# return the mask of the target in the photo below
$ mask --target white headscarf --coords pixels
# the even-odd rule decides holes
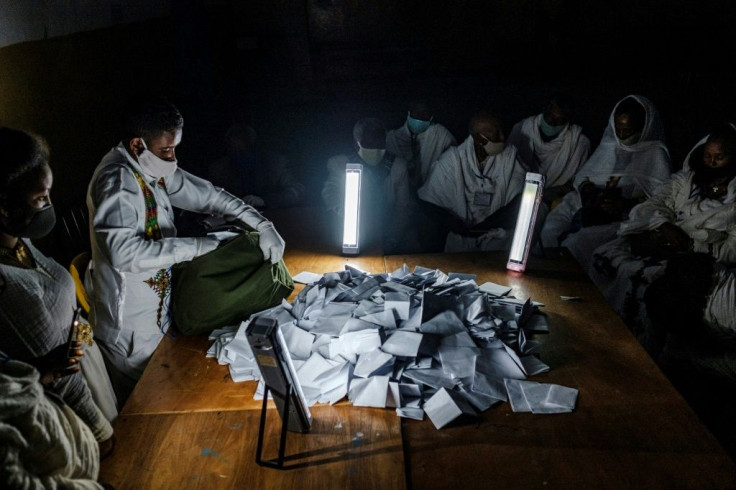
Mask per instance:
[[[688,153],[684,160],[683,165],[683,169],[691,169],[690,160],[692,155],[694,151],[700,147],[700,146],[705,144],[710,136],[710,133],[700,139]],[[728,124],[736,131],[736,126],[733,122]]]
[[[622,190],[622,195],[627,198],[651,196],[656,188],[671,174],[669,153],[664,142],[664,128],[658,113],[651,101],[641,95],[630,95],[618,101],[610,115],[609,122],[598,147],[575,177],[574,184],[576,188],[587,179],[598,186],[604,186],[612,176],[621,178],[618,185]],[[615,134],[615,113],[620,104],[628,98],[632,98],[642,106],[645,112],[645,121],[639,141],[631,145],[624,145]]]

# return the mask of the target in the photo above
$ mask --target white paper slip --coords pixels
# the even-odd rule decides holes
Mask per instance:
[[[491,282],[484,282],[479,288],[480,291],[496,296],[504,296],[509,293],[513,289],[510,287],[501,285]]]
[[[578,296],[565,296],[561,295],[560,298],[561,300],[566,301],[582,301],[582,298]]]
[[[323,276],[319,274],[306,271],[302,271],[294,276],[292,278],[294,282],[305,284],[310,284],[319,281]]]

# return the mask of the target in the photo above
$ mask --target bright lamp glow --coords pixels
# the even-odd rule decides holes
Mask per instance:
[[[544,178],[541,174],[527,173],[526,180],[522,194],[521,203],[511,247],[511,251],[507,265],[508,269],[520,271],[524,271],[530,248],[538,210],[541,201],[544,184]]]
[[[359,224],[360,202],[360,195],[362,171],[362,164],[347,163],[346,168],[345,191],[344,218],[343,253],[352,254],[359,254]]]

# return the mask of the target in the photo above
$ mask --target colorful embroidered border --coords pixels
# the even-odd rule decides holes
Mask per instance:
[[[129,166],[135,177],[142,191],[146,210],[145,213],[145,238],[148,240],[160,240],[162,236],[158,222],[157,215],[158,212],[155,197],[152,191],[146,184],[141,174],[133,167]],[[161,320],[164,300],[171,290],[171,282],[170,269],[160,269],[154,276],[144,281],[148,286],[152,288],[159,298],[159,305],[157,311],[157,326],[161,329]],[[158,180],[157,184],[166,190],[165,182],[163,178]]]

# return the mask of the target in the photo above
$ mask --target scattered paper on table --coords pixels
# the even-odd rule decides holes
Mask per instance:
[[[372,275],[353,267],[324,275],[301,271],[293,280],[307,284],[291,303],[286,302],[257,314],[240,325],[214,330],[210,336],[213,343],[206,355],[228,366],[233,381],[260,379],[258,367],[245,335],[246,328],[256,315],[277,318],[308,404],[335,403],[346,397],[356,406],[396,408],[397,416],[422,420],[425,413],[438,429],[465,415],[474,415],[502,402],[510,401],[513,410],[537,413],[556,413],[573,410],[578,390],[560,386],[528,382],[526,378],[551,369],[539,358],[541,344],[530,338],[533,334],[549,332],[546,316],[539,311],[543,303],[509,297],[510,287],[487,282],[478,288],[473,274],[443,272],[418,266],[411,270],[405,265],[392,273]],[[263,390],[261,386],[255,397],[262,397]]]

